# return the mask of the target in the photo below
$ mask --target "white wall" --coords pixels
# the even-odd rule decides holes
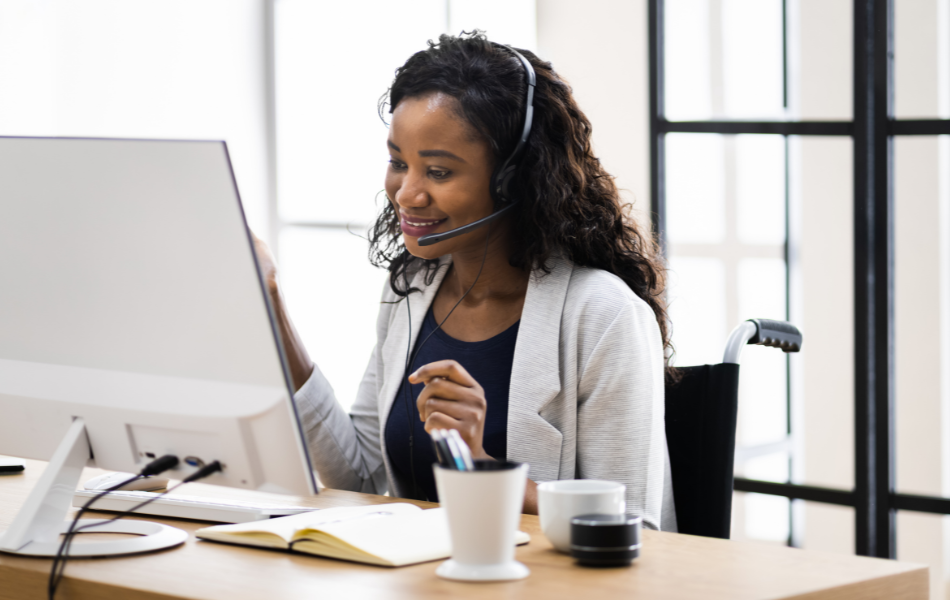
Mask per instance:
[[[589,0],[583,3],[570,0],[538,0],[537,5],[538,39],[538,54],[542,59],[550,61],[556,70],[572,87],[577,102],[592,123],[594,151],[608,171],[615,176],[625,201],[633,202],[639,220],[646,226],[649,222],[650,187],[649,176],[649,89],[647,53],[648,49],[646,1],[642,0]]]

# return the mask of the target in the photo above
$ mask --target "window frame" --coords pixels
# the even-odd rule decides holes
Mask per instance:
[[[735,478],[735,490],[855,508],[855,548],[857,555],[896,558],[896,510],[950,515],[950,498],[897,493],[895,449],[894,264],[894,184],[893,141],[895,136],[924,135],[950,135],[950,119],[894,119],[894,0],[853,0],[853,113],[851,121],[747,121],[741,120],[667,121],[664,109],[664,0],[648,0],[650,116],[651,206],[653,230],[666,254],[665,134],[670,133],[777,134],[788,136],[849,136],[853,141],[854,222],[854,382],[855,486],[852,490]],[[783,0],[783,70],[786,105],[788,84],[787,3]],[[786,152],[786,207],[788,203],[788,161]],[[788,261],[788,243],[786,239],[786,265]]]

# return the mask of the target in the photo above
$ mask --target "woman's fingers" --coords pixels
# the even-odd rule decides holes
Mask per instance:
[[[426,364],[408,377],[410,383],[426,383],[416,400],[421,420],[425,423],[425,430],[430,433],[435,429],[457,429],[475,457],[487,457],[482,446],[487,405],[483,389],[457,361],[445,360]]]
[[[480,410],[474,406],[454,401],[450,401],[434,398],[430,398],[425,403],[424,407],[425,415],[422,419],[425,422],[436,413],[440,413],[460,421],[465,421],[475,423],[480,423],[484,418],[484,411]]]
[[[438,378],[428,382],[417,398],[417,407],[422,421],[426,421],[429,415],[434,411],[436,406],[445,408],[452,404],[462,406],[468,406],[484,413],[487,407],[484,396],[480,389],[463,386],[448,380]]]
[[[254,246],[258,259],[262,274],[269,291],[274,294],[278,289],[276,261],[271,251],[264,241],[259,238],[252,230],[251,233]]]
[[[479,391],[475,388],[461,385],[446,379],[437,378],[428,381],[423,389],[419,394],[419,398],[433,396],[449,400],[460,400],[460,401],[479,396]]]
[[[462,422],[443,413],[434,413],[425,423],[425,428],[426,432],[431,434],[432,431],[436,429],[452,429],[461,430]]]
[[[409,381],[414,384],[421,383],[428,383],[434,378],[439,377],[467,387],[476,387],[480,389],[477,382],[471,376],[457,361],[451,360],[444,360],[430,363],[421,367],[409,376]]]
[[[473,455],[477,458],[484,456],[484,451],[481,447],[481,442],[482,436],[480,426],[474,423],[470,420],[462,419],[457,419],[451,416],[441,412],[434,412],[425,423],[425,429],[427,433],[431,433],[434,429],[452,429],[457,430]]]

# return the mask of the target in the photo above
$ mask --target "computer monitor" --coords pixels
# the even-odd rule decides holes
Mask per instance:
[[[58,536],[83,465],[136,473],[154,457],[172,453],[183,461],[168,476],[182,479],[197,469],[192,463],[220,461],[225,469],[205,480],[212,484],[306,496],[318,491],[294,405],[282,348],[244,215],[225,142],[0,137],[0,454],[51,461],[46,473],[12,526],[0,538],[0,551],[42,554]]]

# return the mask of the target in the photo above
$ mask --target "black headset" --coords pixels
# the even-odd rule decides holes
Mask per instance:
[[[428,246],[472,231],[500,218],[518,204],[518,199],[511,199],[513,183],[518,166],[517,161],[523,152],[532,126],[534,109],[533,104],[536,81],[536,73],[528,60],[521,54],[509,46],[496,44],[507,49],[517,57],[523,65],[526,72],[527,86],[527,95],[525,105],[525,118],[523,130],[516,146],[511,155],[495,169],[490,182],[490,192],[496,206],[505,205],[488,216],[463,226],[444,232],[427,235],[420,237],[417,242],[421,246]]]
[[[489,224],[505,215],[518,204],[519,200],[511,198],[512,186],[518,165],[517,162],[524,150],[533,122],[533,103],[536,84],[536,73],[528,60],[521,54],[509,46],[493,43],[493,45],[505,48],[517,57],[523,65],[526,72],[527,86],[524,126],[516,147],[509,157],[494,170],[490,184],[490,192],[497,210],[488,216],[466,225],[444,232],[432,234],[420,237],[417,242],[421,246],[428,246],[469,232]],[[406,303],[410,334],[407,343],[407,358],[404,376],[408,377],[409,372],[416,357],[430,337],[441,327],[471,290],[479,278],[487,256],[488,246],[486,238],[486,253],[472,286],[466,291],[436,328],[424,339],[415,352],[411,352],[411,311],[406,297]],[[414,445],[414,424],[411,397],[407,381],[404,395],[409,429],[409,457],[413,495],[418,491],[414,469],[413,449]],[[498,210],[498,205],[506,205]],[[404,270],[404,277],[408,276]],[[408,290],[408,279],[406,283]]]

